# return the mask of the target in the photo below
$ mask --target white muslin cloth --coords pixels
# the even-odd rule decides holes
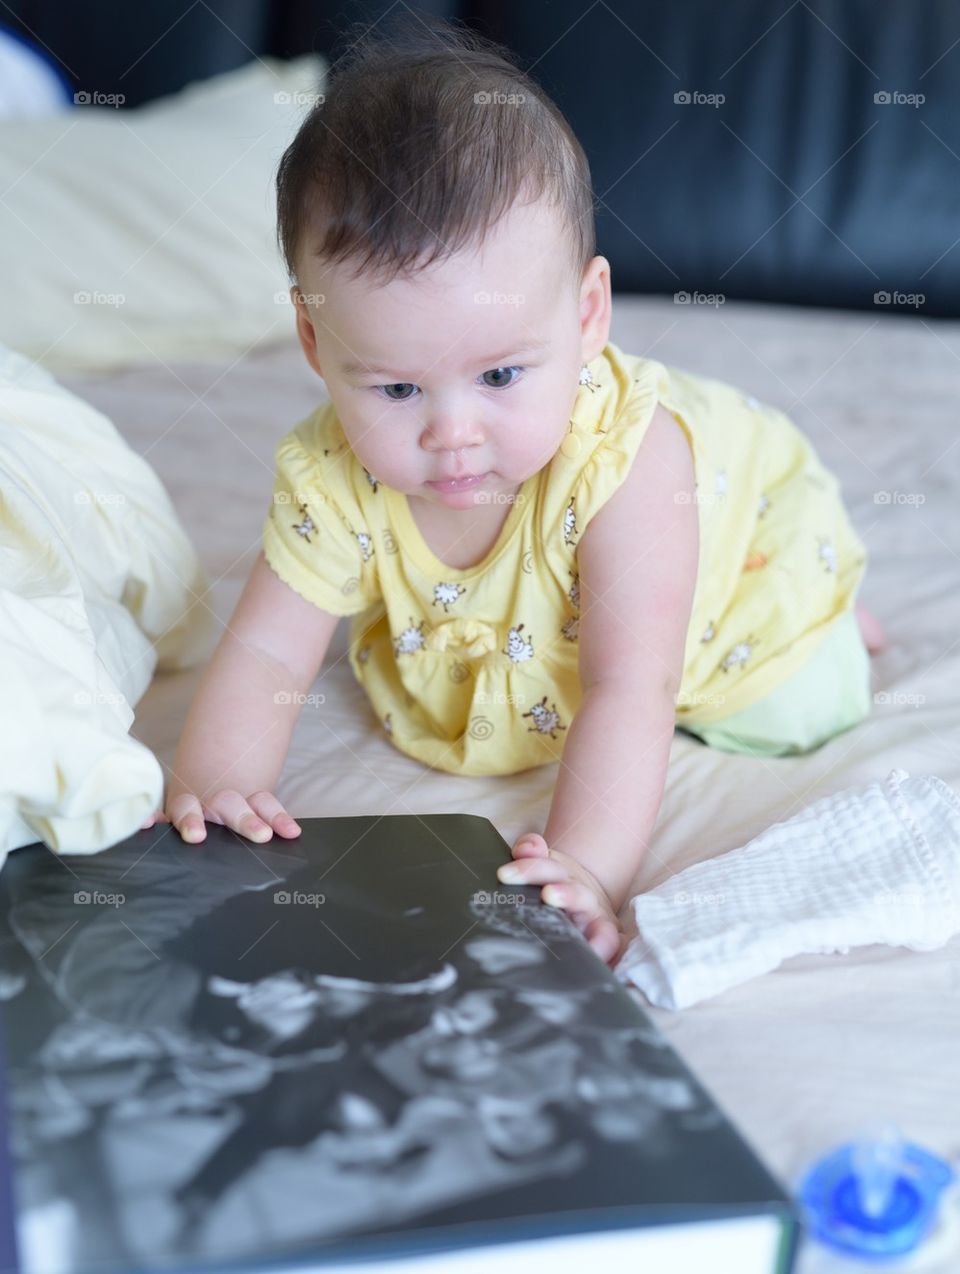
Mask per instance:
[[[639,988],[653,1005],[680,1010],[775,968],[792,955],[846,952],[855,945],[884,944],[928,951],[941,946],[960,930],[960,798],[943,780],[933,775],[912,777],[902,769],[892,769],[885,780],[828,795],[791,818],[775,824],[743,846],[686,869],[631,901],[639,934],[630,942],[615,969],[618,978]]]

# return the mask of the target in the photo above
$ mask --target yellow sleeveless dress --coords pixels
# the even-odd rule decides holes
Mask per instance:
[[[622,352],[612,341],[588,366],[592,383],[580,385],[570,425],[581,444],[575,457],[560,451],[516,495],[496,543],[481,562],[464,569],[447,566],[430,551],[414,520],[405,496],[382,483],[353,456],[331,402],[325,403],[279,440],[272,502],[263,527],[263,553],[276,574],[303,597],[331,613],[352,616],[349,662],[386,734],[398,749],[434,768],[470,775],[511,773],[558,760],[581,696],[577,669],[579,602],[577,546],[591,519],[627,475],[658,401],[677,418],[693,451],[701,555],[676,712],[677,725],[696,731],[757,703],[805,666],[833,626],[851,611],[866,567],[866,553],[844,510],[836,478],[824,468],[807,439],[785,414],[722,382]]]

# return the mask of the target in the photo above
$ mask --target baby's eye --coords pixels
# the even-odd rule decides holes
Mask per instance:
[[[407,401],[411,395],[406,395],[395,397],[388,391],[397,390],[415,389],[417,387],[409,383],[396,383],[377,387],[377,388],[383,391],[390,401],[398,402]]]
[[[493,369],[482,374],[483,377],[501,377],[503,374],[513,372],[521,372],[522,368],[515,366]],[[497,383],[493,382],[486,382],[488,387],[500,389],[509,387],[515,382],[516,378],[512,378],[506,382],[502,380]]]
[[[510,366],[490,370],[481,374],[481,378],[494,377],[493,381],[484,381],[486,387],[500,389],[511,387],[516,381],[519,375],[524,369],[520,366]],[[402,382],[374,387],[378,393],[382,393],[389,401],[398,402],[409,401],[415,394],[402,391],[417,391],[417,386],[407,382]],[[508,379],[503,378],[512,373],[517,373]]]

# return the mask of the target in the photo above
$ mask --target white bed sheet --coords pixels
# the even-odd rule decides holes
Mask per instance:
[[[912,773],[935,772],[960,791],[960,515],[960,452],[956,416],[960,392],[960,322],[736,303],[718,309],[673,305],[669,299],[616,296],[612,337],[621,348],[733,383],[790,413],[841,479],[845,500],[872,556],[861,596],[883,620],[892,644],[873,664],[874,690],[888,694],[868,722],[806,757],[765,760],[722,754],[677,733],[655,841],[636,878],[636,893],[693,862],[726,852],[825,793],[882,777],[896,764]],[[884,947],[857,948],[845,956],[795,958],[779,970],[679,1014],[648,1010],[775,1172],[789,1185],[810,1161],[879,1116],[895,1119],[909,1137],[952,1159],[960,1158],[960,938],[936,952],[920,953]],[[207,600],[221,622],[227,621],[253,561],[270,496],[275,441],[326,394],[305,361],[291,331],[291,343],[251,352],[226,367],[200,364],[135,368],[111,376],[69,377],[64,382],[108,414],[125,437],[155,466],[214,582]],[[464,777],[429,771],[391,747],[348,668],[344,621],[321,673],[325,704],[302,711],[278,791],[297,817],[381,813],[469,812],[489,817],[507,840],[546,822],[556,765],[505,778]],[[137,708],[134,732],[168,767],[199,670],[158,677]]]

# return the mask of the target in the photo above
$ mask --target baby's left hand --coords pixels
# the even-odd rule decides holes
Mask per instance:
[[[581,862],[559,850],[550,850],[542,835],[535,833],[526,833],[517,840],[512,849],[514,861],[498,868],[498,878],[505,884],[545,885],[540,895],[544,902],[564,910],[600,957],[609,964],[615,964],[625,942],[619,922],[611,901],[599,881]]]

